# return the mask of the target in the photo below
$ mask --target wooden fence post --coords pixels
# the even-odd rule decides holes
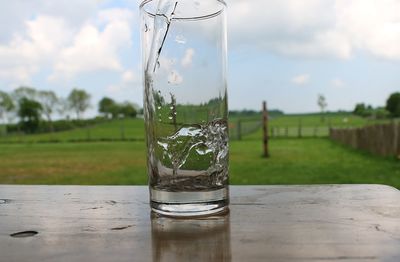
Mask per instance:
[[[264,157],[268,158],[270,155],[269,156],[268,139],[268,116],[267,105],[266,101],[263,101],[262,107],[263,111],[263,141]]]

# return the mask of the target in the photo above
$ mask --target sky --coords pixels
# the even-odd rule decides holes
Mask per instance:
[[[260,109],[262,100],[266,100],[270,108],[280,109],[287,113],[318,112],[317,98],[319,94],[325,95],[328,105],[327,110],[352,110],[357,102],[362,102],[376,106],[383,106],[390,93],[400,91],[400,0],[251,0],[227,0],[228,12],[228,87],[230,109]],[[141,74],[139,0],[40,0],[36,1],[22,0],[0,1],[0,90],[10,92],[20,86],[30,86],[43,90],[54,90],[59,96],[66,97],[73,87],[83,88],[92,94],[92,107],[86,116],[95,115],[97,102],[105,95],[121,102],[127,100],[142,106],[143,92]]]

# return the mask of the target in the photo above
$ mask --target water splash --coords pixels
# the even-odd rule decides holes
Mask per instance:
[[[158,61],[171,24],[172,19],[173,19],[178,2],[169,0],[159,0],[158,4],[157,11],[154,18],[154,28],[152,42],[148,59],[146,69],[146,74],[153,74],[156,70]]]
[[[210,159],[208,163],[208,168],[204,173],[209,176],[210,174],[221,171],[226,165],[228,150],[228,129],[227,122],[221,119],[217,119],[204,125],[200,124],[183,126],[172,135],[170,136],[158,138],[157,141],[159,148],[162,152],[162,160],[164,164],[172,166],[172,172],[175,177],[181,167],[185,165],[190,155],[199,161],[203,161],[206,159]]]

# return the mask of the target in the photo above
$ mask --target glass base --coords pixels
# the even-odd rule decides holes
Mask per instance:
[[[228,206],[229,202],[228,197],[228,189],[226,188],[211,191],[197,192],[171,192],[158,190],[150,188],[150,204],[153,211],[163,215],[177,217],[193,217],[213,215],[219,213],[223,213],[228,211]]]

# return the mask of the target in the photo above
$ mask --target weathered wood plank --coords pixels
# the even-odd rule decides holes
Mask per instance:
[[[390,187],[377,185],[328,185],[321,186],[231,186],[231,214],[207,219],[175,219],[152,216],[148,206],[148,193],[146,187],[130,186],[111,187],[87,186],[0,186],[0,261],[271,261],[400,261],[400,191]],[[36,231],[17,237],[11,235],[22,231]]]

